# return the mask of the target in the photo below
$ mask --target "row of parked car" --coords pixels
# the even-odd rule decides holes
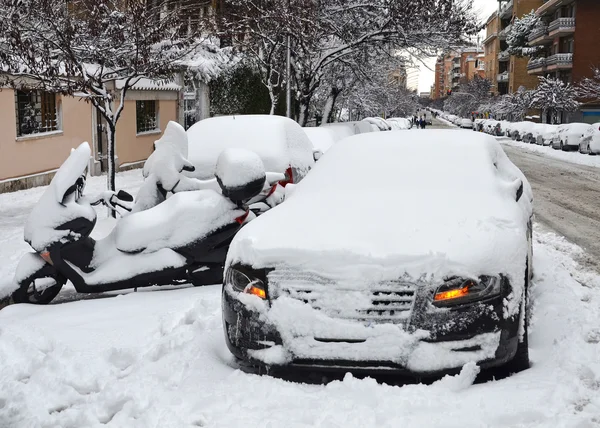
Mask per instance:
[[[595,155],[600,153],[600,122],[592,124],[582,123],[573,123],[556,125],[537,123],[529,121],[513,122],[490,119],[475,119],[461,118],[455,115],[441,113],[441,117],[458,127],[486,133],[496,136],[505,136],[517,141],[546,146],[566,151],[571,150],[576,150],[584,154]]]

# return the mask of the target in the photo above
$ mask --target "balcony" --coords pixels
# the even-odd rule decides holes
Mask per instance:
[[[545,72],[546,62],[546,58],[537,58],[535,59],[531,59],[528,64],[527,66],[528,74],[541,74]]]
[[[482,43],[485,45],[492,41],[493,40],[498,36],[498,34],[497,32],[493,32],[486,36]]]
[[[540,16],[553,13],[558,7],[564,6],[571,3],[576,0],[548,0],[536,10],[536,15]]]
[[[509,1],[503,4],[499,12],[499,16],[501,19],[508,18],[512,17],[513,9],[513,0],[509,0]]]
[[[510,59],[510,55],[508,51],[506,50],[502,51],[498,54],[498,60],[501,62],[509,61]]]
[[[573,53],[559,53],[546,58],[546,70],[549,71],[557,70],[570,69],[573,67]]]
[[[497,75],[497,82],[508,82],[509,78],[509,76],[508,71],[502,73]]]
[[[552,38],[548,36],[548,27],[544,25],[533,29],[529,36],[528,35],[528,40],[529,44],[533,46],[538,45],[542,45],[548,42],[552,41]]]
[[[569,18],[559,18],[551,22],[548,26],[548,33],[549,37],[554,37],[567,35],[575,32],[575,17]]]

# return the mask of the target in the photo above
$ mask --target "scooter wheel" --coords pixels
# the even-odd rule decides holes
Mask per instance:
[[[46,276],[34,278],[26,284],[24,284],[12,294],[12,303],[49,304],[59,293],[66,281],[63,277],[57,276]],[[54,284],[48,284],[51,280]]]

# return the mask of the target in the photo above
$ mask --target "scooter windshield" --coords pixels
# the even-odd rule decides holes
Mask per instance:
[[[67,238],[71,231],[58,229],[62,225],[77,218],[84,218],[90,221],[94,222],[96,218],[96,212],[90,204],[81,204],[77,203],[78,198],[83,190],[85,172],[87,167],[91,152],[88,143],[83,143],[78,147],[72,150],[69,156],[59,169],[48,188],[31,212],[26,223],[24,233],[25,240],[37,251],[42,251],[54,243]]]

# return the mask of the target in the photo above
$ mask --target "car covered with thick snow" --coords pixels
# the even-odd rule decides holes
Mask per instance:
[[[600,153],[600,122],[598,122],[593,124],[586,132],[584,137],[581,142],[579,151],[582,153],[586,153],[591,155],[595,155]]]
[[[470,119],[466,118],[462,118],[459,123],[460,128],[467,129],[473,129],[473,121]]]
[[[239,115],[237,116],[222,116],[205,119],[196,123],[187,130],[188,140],[188,159],[195,166],[195,171],[187,173],[193,177],[201,179],[209,179],[214,177],[217,160],[219,156],[225,149],[232,148],[246,149],[255,152],[262,160],[266,171],[277,173],[286,173],[290,182],[299,182],[308,172],[314,164],[313,145],[303,129],[294,121],[286,117],[267,115]]]
[[[591,125],[586,123],[570,123],[564,125],[558,135],[553,141],[553,148],[566,151],[571,150],[580,150],[580,144],[591,127]]]
[[[319,161],[308,176],[286,196],[286,202],[250,223],[237,234],[229,249],[222,293],[223,321],[226,345],[243,367],[265,369],[304,367],[323,369],[409,372],[424,375],[454,370],[473,360],[484,367],[510,364],[515,371],[528,367],[527,326],[527,290],[530,278],[532,197],[531,187],[519,169],[513,165],[493,136],[465,131],[426,130],[416,133],[376,133],[353,136],[332,147]]]

